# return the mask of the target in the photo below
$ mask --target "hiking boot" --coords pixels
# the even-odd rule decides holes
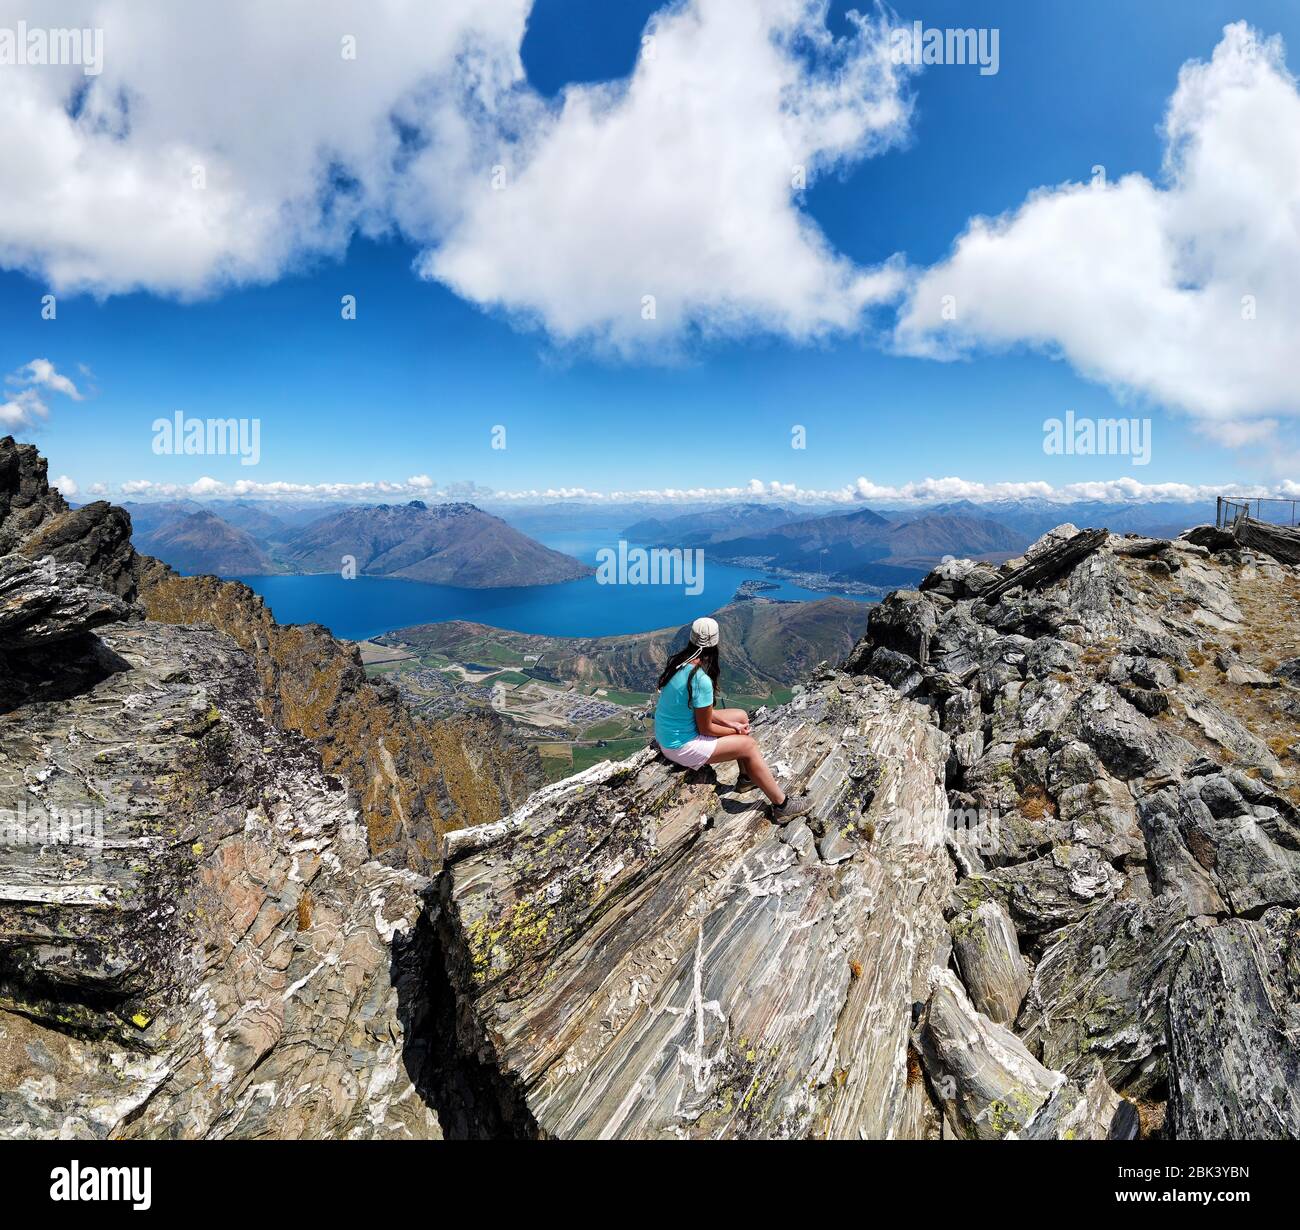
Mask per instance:
[[[787,792],[785,800],[781,806],[772,805],[770,810],[771,818],[775,823],[783,824],[797,817],[805,815],[811,810],[812,801],[806,794],[796,794]]]

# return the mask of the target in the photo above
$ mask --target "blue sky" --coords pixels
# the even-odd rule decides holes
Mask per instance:
[[[870,304],[854,324],[809,340],[769,329],[684,329],[675,344],[648,354],[563,338],[512,311],[474,301],[412,268],[430,246],[402,226],[373,226],[330,250],[298,253],[274,271],[177,294],[174,289],[60,291],[56,321],[41,320],[40,301],[52,283],[39,251],[20,256],[0,220],[0,249],[10,267],[0,274],[0,330],[7,373],[40,356],[75,382],[84,399],[44,394],[49,416],[20,428],[81,491],[142,480],[181,487],[207,475],[221,482],[354,483],[428,475],[439,485],[465,480],[503,491],[574,488],[596,491],[741,487],[753,479],[834,491],[862,476],[883,487],[954,474],[974,483],[1041,480],[1056,486],[1121,477],[1156,484],[1277,483],[1295,449],[1294,427],[1272,386],[1230,414],[1277,421],[1270,434],[1233,449],[1194,411],[1169,409],[1166,372],[1124,386],[1017,341],[1003,346],[1004,322],[992,323],[956,362],[900,353],[890,336],[897,304]],[[816,178],[799,207],[839,257],[866,270],[900,256],[917,271],[944,263],[972,217],[1014,210],[1037,188],[1088,180],[1098,163],[1112,182],[1135,171],[1159,185],[1165,141],[1159,127],[1185,61],[1210,58],[1227,23],[1242,20],[1300,50],[1300,8],[1283,0],[1064,4],[930,0],[896,7],[900,22],[999,28],[1000,72],[984,77],[973,66],[934,65],[907,80],[913,114],[891,149],[847,161]],[[633,71],[651,3],[537,0],[520,48],[528,89],[554,106],[571,85],[622,78]],[[1042,421],[1069,411],[1088,416],[1139,415],[1153,418],[1152,462],[1139,468],[1123,457],[1045,457]],[[226,457],[155,456],[152,420],[178,411],[194,416],[247,416],[261,419],[261,461],[255,468]],[[844,5],[835,4],[827,25],[836,36],[851,33]],[[357,320],[339,318],[344,294],[357,296]],[[789,447],[793,424],[807,427],[807,448]],[[496,424],[507,426],[507,448],[490,447]]]

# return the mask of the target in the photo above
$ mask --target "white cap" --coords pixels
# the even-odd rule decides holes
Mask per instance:
[[[720,634],[718,622],[710,617],[700,617],[693,622],[690,637],[691,645],[701,648],[706,648],[718,646]]]

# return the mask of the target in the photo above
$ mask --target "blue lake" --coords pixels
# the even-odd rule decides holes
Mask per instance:
[[[602,636],[635,633],[686,623],[731,601],[741,581],[766,577],[759,571],[706,562],[703,569],[703,591],[693,596],[671,585],[600,585],[594,576],[556,585],[491,589],[470,589],[364,576],[348,580],[337,574],[237,577],[264,598],[281,624],[319,622],[343,639],[363,639],[409,625],[458,619],[479,622],[516,631],[561,636]],[[616,545],[617,540],[569,533],[547,535],[540,541],[595,566],[597,549]],[[763,592],[764,597],[800,600],[823,598],[828,595],[775,579],[778,589]]]

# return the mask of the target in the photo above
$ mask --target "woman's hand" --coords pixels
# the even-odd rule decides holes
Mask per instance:
[[[702,735],[720,737],[729,734],[748,735],[751,730],[747,715],[741,719],[723,717],[710,706],[694,710],[697,731]]]

